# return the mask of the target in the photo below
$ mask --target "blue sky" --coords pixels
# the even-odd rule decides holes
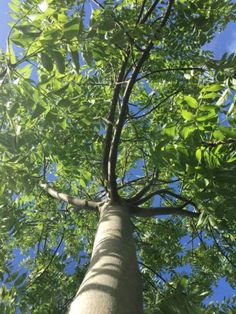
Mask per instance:
[[[9,0],[0,0],[0,48],[5,50],[6,48],[6,40],[9,29],[8,23],[10,19],[9,12],[9,8],[8,6]]]
[[[232,52],[236,53],[236,23],[230,23],[225,31],[217,35],[216,37],[211,43],[206,46],[207,49],[213,50],[216,58],[220,58],[224,52],[232,53]],[[9,29],[8,23],[10,19],[9,12],[9,8],[8,6],[9,0],[0,0],[0,48],[5,51],[6,47],[6,42],[8,33],[10,28]],[[233,291],[225,281],[223,278],[219,282],[219,286],[214,288],[214,296],[208,299],[207,301],[213,300],[222,301],[223,296],[231,297]],[[19,253],[18,260],[22,259]],[[17,255],[16,257],[16,264],[18,264]]]

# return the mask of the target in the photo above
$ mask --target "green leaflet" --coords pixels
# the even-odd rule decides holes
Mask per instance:
[[[181,113],[182,117],[186,120],[189,121],[194,120],[194,114],[186,110],[182,110]]]
[[[79,54],[77,50],[72,47],[71,49],[70,47],[70,51],[73,63],[75,67],[77,73],[81,72],[80,71],[79,56]]]
[[[184,96],[184,99],[187,103],[189,107],[193,108],[197,108],[198,106],[198,104],[197,100],[190,96]]]
[[[65,57],[58,51],[54,51],[53,50],[52,55],[55,61],[56,65],[57,68],[60,74],[64,74],[65,70]]]
[[[47,71],[51,72],[53,69],[53,62],[51,58],[48,54],[44,53],[41,53],[41,61],[43,66]]]
[[[186,139],[196,130],[196,126],[192,125],[190,125],[185,127],[180,131],[182,132],[180,132],[184,139]]]

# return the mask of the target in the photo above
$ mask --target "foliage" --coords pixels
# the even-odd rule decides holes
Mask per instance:
[[[144,282],[144,303],[146,313],[234,313],[234,300],[227,300],[222,304],[204,304],[204,299],[212,294],[213,287],[222,276],[235,288],[235,227],[232,222],[236,217],[235,207],[236,139],[236,56],[224,54],[220,60],[215,60],[212,52],[203,50],[203,46],[211,41],[217,32],[223,30],[230,21],[235,21],[236,5],[227,0],[176,0],[164,25],[168,1],[103,1],[101,5],[96,1],[12,0],[10,5],[13,21],[8,40],[8,52],[1,54],[0,76],[1,88],[0,106],[1,110],[0,144],[1,156],[0,217],[2,222],[0,228],[1,253],[0,264],[1,298],[0,313],[14,313],[17,308],[23,313],[63,313],[76,292],[87,266],[99,214],[86,210],[76,211],[70,205],[51,198],[39,185],[43,182],[52,182],[56,189],[84,199],[103,199],[110,187],[102,165],[104,157],[104,142],[111,123],[108,117],[115,91],[120,90],[114,117],[114,124],[121,118],[125,92],[135,70],[149,44],[153,44],[136,77],[131,92],[119,142],[119,155],[115,164],[117,188],[122,199],[132,198],[143,187],[151,182],[150,192],[154,197],[147,198],[143,205],[181,208],[200,213],[199,218],[172,216],[145,218],[133,217],[140,267]],[[117,77],[121,67],[126,62],[125,73],[119,83]]]

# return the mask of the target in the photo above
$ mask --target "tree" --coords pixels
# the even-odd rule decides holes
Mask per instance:
[[[1,227],[0,279],[1,283],[1,313],[64,313],[70,308],[70,313],[200,313],[234,313],[234,299],[225,299],[222,304],[207,304],[203,302],[220,278],[225,278],[231,286],[235,286],[235,220],[236,123],[235,108],[236,72],[236,56],[224,54],[220,60],[215,60],[212,52],[202,49],[231,21],[235,21],[236,4],[225,0],[96,1],[13,0],[9,3],[14,21],[8,39],[8,52],[1,54],[1,132],[0,137],[1,159]]]

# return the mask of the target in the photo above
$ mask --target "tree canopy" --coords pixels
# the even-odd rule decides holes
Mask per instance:
[[[0,114],[1,118],[0,135],[0,220],[0,283],[0,313],[15,313],[17,308],[22,313],[65,313],[87,269],[99,215],[94,204],[108,198],[130,202],[139,265],[143,280],[145,313],[235,313],[235,298],[226,299],[221,304],[204,302],[205,298],[212,295],[214,286],[221,277],[235,288],[236,276],[235,238],[236,200],[236,55],[226,53],[217,61],[213,53],[203,48],[231,21],[236,21],[236,4],[228,0],[162,0],[158,1],[72,0],[59,1],[53,0],[12,0],[9,4],[13,20],[8,39],[8,51],[0,54]]]

